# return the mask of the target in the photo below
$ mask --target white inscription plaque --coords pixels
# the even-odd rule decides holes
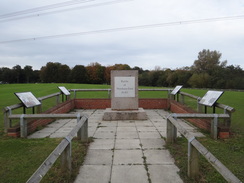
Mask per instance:
[[[115,97],[135,97],[135,77],[115,77],[114,79],[115,93]]]

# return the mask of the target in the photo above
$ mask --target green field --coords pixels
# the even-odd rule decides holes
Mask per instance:
[[[1,112],[0,117],[0,164],[1,162],[0,171],[0,182],[25,182],[27,179],[35,170],[40,164],[56,146],[61,139],[35,139],[31,140],[21,139],[15,139],[5,136],[3,132],[3,115]],[[244,132],[244,120],[242,116],[244,111],[244,92],[226,91],[221,97],[218,102],[228,105],[236,109],[232,117],[232,126],[231,128],[233,135],[231,139],[214,141],[208,136],[202,140],[202,143],[230,169],[239,178],[244,182],[244,160],[243,156],[244,152]],[[0,106],[1,108],[15,104],[20,103],[20,102],[14,94],[14,92],[21,92],[30,91],[37,97],[47,96],[48,95],[59,92],[58,86],[64,86],[68,89],[98,89],[102,88],[105,89],[111,87],[107,85],[70,84],[7,84],[5,85],[0,85]],[[108,98],[108,92],[79,92],[76,98]],[[167,98],[167,92],[152,92],[144,91],[139,93],[139,98]],[[182,91],[201,97],[206,93],[206,90],[186,89],[182,89]],[[43,105],[45,105],[44,110],[55,105],[55,99],[47,99]],[[186,98],[186,103],[193,107],[197,103],[190,99]],[[22,110],[17,110],[12,113],[22,113]],[[206,182],[212,182],[212,179],[205,178]],[[151,88],[149,87],[139,87],[142,88]],[[74,96],[72,92],[71,97]]]

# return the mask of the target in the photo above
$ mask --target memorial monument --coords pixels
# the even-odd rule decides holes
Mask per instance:
[[[145,120],[147,119],[146,112],[141,108],[139,108],[138,99],[138,71],[136,70],[112,70],[111,73],[111,108],[107,108],[104,113],[103,120],[107,120],[105,121],[112,120]]]

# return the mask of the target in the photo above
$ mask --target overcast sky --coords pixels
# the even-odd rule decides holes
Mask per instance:
[[[74,2],[76,1],[46,0],[0,0],[0,67],[7,67],[11,68],[16,65],[31,65],[35,69],[39,69],[48,62],[58,62],[66,64],[72,68],[76,65],[82,65],[86,66],[92,62],[97,62],[104,66],[112,65],[116,63],[127,64],[132,67],[137,66],[151,70],[157,66],[174,69],[186,66],[191,66],[197,58],[199,52],[205,49],[216,50],[222,53],[221,61],[228,60],[227,65],[239,65],[244,69],[244,0],[186,0],[182,1],[176,0],[95,0],[77,0],[78,4],[51,9],[50,5],[61,6],[60,2]],[[49,10],[42,11],[26,14],[21,13],[21,16],[10,16],[16,20],[11,20],[3,17],[3,15],[23,10],[44,7],[49,7]],[[209,21],[203,22],[202,19],[208,19],[234,16],[242,16],[242,18],[234,18],[230,20],[224,19],[220,21]],[[52,37],[58,35],[66,35],[68,34],[73,36]],[[80,33],[77,37],[71,33]],[[92,31],[107,30],[102,32],[94,32]],[[16,19],[24,16],[30,16],[20,19]],[[200,20],[198,23],[190,20]],[[72,11],[64,11],[62,10],[73,9]],[[160,26],[153,26],[156,24],[160,24]],[[32,40],[21,40],[30,38]],[[116,31],[118,27],[120,31]]]

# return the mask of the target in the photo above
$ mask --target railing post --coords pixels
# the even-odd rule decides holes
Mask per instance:
[[[172,99],[170,98],[171,94],[170,95],[171,91],[169,89],[168,92],[168,99]]]
[[[23,113],[20,117],[20,137],[26,138],[27,136],[27,123],[25,117],[24,119],[24,115]]]
[[[184,100],[184,95],[182,94],[180,94],[180,103],[184,104],[185,103]]]
[[[61,155],[61,168],[65,173],[68,169],[69,174],[71,173],[72,167],[72,156],[71,158],[72,153],[71,144],[71,140],[67,137],[65,138],[69,143],[64,150]]]
[[[217,140],[218,134],[218,115],[216,114],[214,114],[214,117],[211,121],[211,137],[216,140]]]
[[[76,99],[76,90],[74,90],[74,99]]]
[[[197,111],[200,113],[204,112],[203,111],[202,107],[204,107],[199,103],[201,99],[199,96],[197,99]]]
[[[231,123],[231,117],[232,113],[226,109],[229,107],[227,105],[224,109],[224,114],[228,114],[230,117],[229,118],[224,120],[225,121],[225,125],[228,127],[230,127]]]
[[[12,112],[10,107],[6,107],[7,109],[8,110],[4,109],[4,131],[6,134],[9,127],[10,129],[11,125],[11,120],[8,118],[9,114],[10,116]]]
[[[88,140],[88,120],[87,118],[84,124],[81,128],[81,141],[83,142],[87,142]]]
[[[60,102],[60,95],[59,93],[56,97],[56,104],[57,106]]]
[[[110,100],[111,96],[111,91],[112,90],[108,89],[108,97]]]
[[[42,101],[39,102],[41,103],[38,107],[37,105],[37,112],[38,114],[42,113],[42,105]]]
[[[196,178],[199,174],[199,161],[198,154],[199,154],[197,149],[191,144],[192,140],[196,139],[194,138],[196,137],[192,137],[192,138],[188,140],[188,177],[192,178]]]
[[[166,137],[167,135],[166,142],[169,143],[174,143],[176,139],[177,134],[177,130],[175,126],[173,125],[169,119],[168,117],[167,119],[167,133]]]

